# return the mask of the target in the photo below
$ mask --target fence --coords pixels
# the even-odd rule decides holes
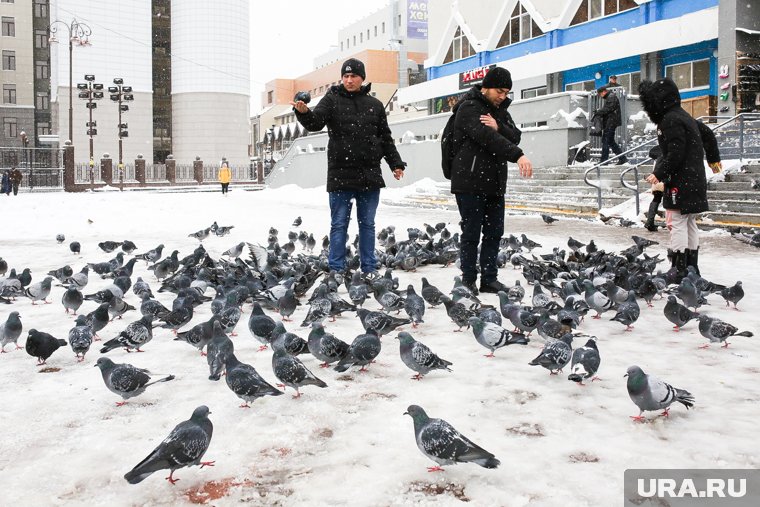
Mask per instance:
[[[75,169],[74,182],[77,184],[89,184],[91,181],[91,176],[89,164],[85,163],[75,164]],[[93,181],[97,183],[102,183],[101,176],[101,168],[99,164],[95,164],[92,168]]]
[[[166,164],[146,164],[146,181],[154,182],[161,181],[166,181]]]
[[[0,152],[0,172],[16,167],[22,174],[21,188],[34,189],[63,189],[63,157],[62,150],[55,148],[34,148],[12,147],[1,147]]]
[[[623,151],[627,151],[629,142],[628,135],[628,130],[625,122],[629,115],[627,109],[628,102],[626,99],[627,95],[624,87],[613,87],[609,89],[609,93],[617,96],[619,100],[623,125],[616,129],[615,139],[617,143]],[[590,143],[591,158],[600,158],[601,155],[602,143],[601,137],[588,135],[587,138]],[[589,116],[595,111],[603,107],[605,99],[600,96],[596,93],[591,93],[588,98],[588,108]],[[589,128],[593,122],[589,121]]]
[[[181,181],[183,182],[194,181],[194,169],[192,164],[176,164],[176,181],[180,182]]]

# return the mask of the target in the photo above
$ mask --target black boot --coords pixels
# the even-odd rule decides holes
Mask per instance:
[[[686,265],[693,267],[697,275],[701,276],[701,274],[698,265],[698,258],[699,248],[693,250],[689,249],[686,249]]]
[[[647,216],[647,220],[645,224],[646,229],[651,232],[657,232],[658,228],[655,224],[655,219],[658,207],[659,207],[659,202],[653,200],[650,204]]]
[[[688,265],[687,262],[686,252],[678,251],[674,251],[671,270],[675,272],[675,283],[680,283],[683,278],[687,276],[688,273],[687,268]]]

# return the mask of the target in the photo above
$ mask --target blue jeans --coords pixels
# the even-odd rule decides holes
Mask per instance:
[[[480,252],[479,261],[481,273],[481,285],[496,281],[498,268],[497,261],[500,240],[504,233],[505,199],[503,195],[493,196],[470,194],[455,194],[457,204],[461,218],[460,255],[460,263],[463,279],[468,282],[473,282],[477,279],[478,246],[480,242]]]
[[[368,273],[377,270],[377,262],[375,254],[375,215],[379,203],[380,189],[365,191],[337,191],[329,192],[329,200],[331,216],[330,242],[328,260],[330,270],[345,271],[346,259],[346,246],[348,239],[347,231],[350,220],[353,199],[357,204],[357,217],[359,228],[359,252],[362,272]]]

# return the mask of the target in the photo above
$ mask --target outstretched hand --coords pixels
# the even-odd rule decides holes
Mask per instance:
[[[404,177],[404,170],[401,168],[397,168],[393,170],[394,179],[399,180]]]
[[[291,101],[290,104],[292,106],[301,114],[306,113],[309,109],[305,102],[304,102],[300,100],[296,102]]]
[[[532,162],[529,160],[527,156],[523,155],[517,160],[517,162],[520,174],[523,178],[532,178],[533,170],[532,166]]]

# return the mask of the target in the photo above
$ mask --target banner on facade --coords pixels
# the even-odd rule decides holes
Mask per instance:
[[[427,9],[429,1],[425,0],[414,1],[410,0],[407,5],[407,38],[412,39],[427,39],[428,21],[428,13]]]
[[[470,88],[474,85],[481,84],[487,72],[496,66],[495,64],[485,66],[459,73],[459,89],[461,90]]]

